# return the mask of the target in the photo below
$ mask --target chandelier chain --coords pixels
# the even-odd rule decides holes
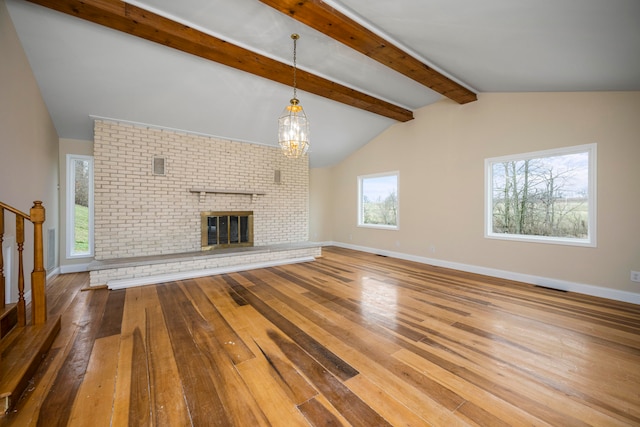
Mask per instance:
[[[298,98],[297,97],[297,37],[298,39],[297,34],[296,37],[292,36],[294,44],[293,53],[293,79],[294,99]]]

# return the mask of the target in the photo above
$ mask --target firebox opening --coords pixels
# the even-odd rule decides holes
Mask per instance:
[[[233,212],[211,212],[201,212],[202,234],[202,250],[221,248],[242,247],[253,246],[253,211]]]

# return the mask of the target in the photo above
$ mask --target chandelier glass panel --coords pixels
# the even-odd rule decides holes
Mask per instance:
[[[279,118],[279,128],[278,132],[279,140],[279,144],[285,156],[293,158],[298,158],[304,155],[309,150],[309,122],[304,111],[297,98],[297,83],[296,79],[297,65],[296,50],[299,34],[291,34],[294,43],[293,54],[293,97],[283,111],[282,115]]]

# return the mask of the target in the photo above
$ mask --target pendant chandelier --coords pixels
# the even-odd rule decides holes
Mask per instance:
[[[291,34],[294,43],[293,54],[293,97],[283,111],[282,115],[279,118],[279,131],[278,129],[279,144],[285,156],[292,158],[298,158],[304,155],[309,149],[309,123],[305,113],[297,98],[297,88],[296,73],[297,69],[296,58],[296,43],[299,38],[299,34]]]

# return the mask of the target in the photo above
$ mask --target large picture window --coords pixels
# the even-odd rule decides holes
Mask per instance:
[[[391,229],[398,229],[399,224],[398,219],[399,203],[398,196],[398,186],[399,172],[389,172],[389,173],[361,176],[358,177],[358,186],[359,190],[358,205],[358,226]]]
[[[589,246],[596,246],[596,144],[585,145],[488,159],[485,160],[486,206],[485,236],[495,238]]]
[[[93,257],[93,158],[89,156],[73,155],[67,155],[67,258]]]

